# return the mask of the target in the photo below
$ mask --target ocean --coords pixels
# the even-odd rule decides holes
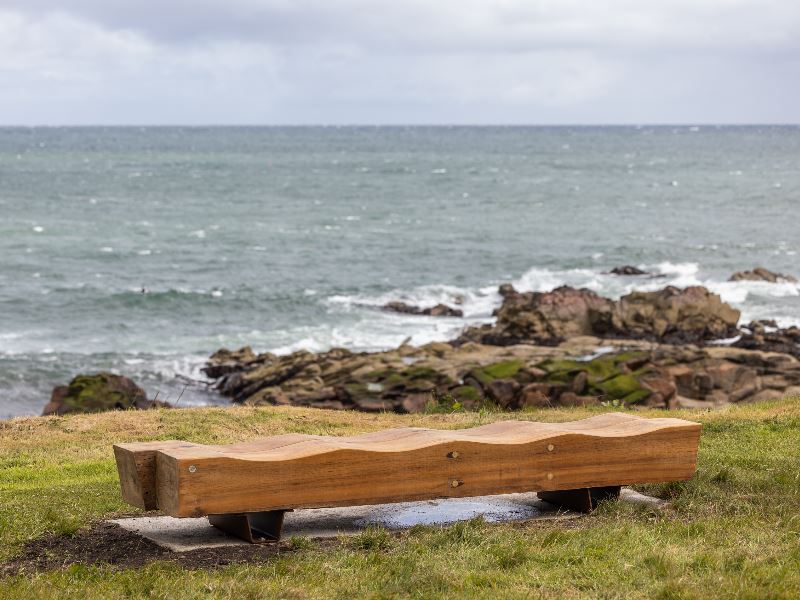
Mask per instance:
[[[563,284],[586,287],[613,298],[632,290],[703,284],[743,311],[743,321],[768,317],[783,325],[800,324],[800,285],[726,281],[732,272],[759,266],[800,276],[800,127],[640,127],[243,127],[0,128],[0,418],[39,414],[53,387],[81,372],[109,370],[130,376],[153,397],[186,405],[228,402],[196,384],[205,358],[219,348],[250,345],[257,351],[323,350],[335,346],[369,351],[396,346],[409,337],[414,345],[453,337],[467,324],[487,322],[500,302],[496,285],[510,281],[520,290],[548,290]],[[451,303],[461,296],[464,319],[398,315],[376,309],[394,298],[416,304]],[[661,278],[621,278],[605,274],[611,267],[630,263],[665,276]]]

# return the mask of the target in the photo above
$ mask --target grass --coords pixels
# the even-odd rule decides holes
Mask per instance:
[[[669,415],[701,421],[704,426],[696,478],[685,483],[642,486],[641,490],[673,500],[667,511],[610,502],[590,517],[566,522],[533,522],[526,524],[489,524],[476,520],[445,527],[417,527],[397,535],[373,528],[330,545],[303,539],[288,539],[288,551],[265,563],[190,570],[162,561],[134,570],[115,570],[106,566],[74,566],[61,570],[0,578],[0,598],[265,598],[392,598],[498,598],[800,598],[800,398],[738,407],[716,412],[678,411]],[[25,541],[50,532],[70,534],[91,521],[133,509],[121,503],[110,443],[120,441],[180,438],[198,442],[226,443],[286,432],[344,435],[394,426],[465,427],[505,418],[558,421],[581,418],[607,409],[558,409],[521,413],[463,413],[408,416],[282,408],[208,408],[20,419],[0,423],[0,564],[18,553]],[[661,411],[636,413],[664,417]]]

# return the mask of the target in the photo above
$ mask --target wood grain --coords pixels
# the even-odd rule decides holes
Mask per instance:
[[[516,421],[503,421],[467,430],[393,429],[350,437],[333,437],[292,434],[227,446],[209,446],[176,441],[117,445],[115,449],[124,500],[142,508],[158,508],[170,515],[178,517],[285,509],[357,505],[520,492],[558,490],[683,480],[693,477],[700,434],[700,424],[673,418],[647,419],[628,414],[610,413],[575,422],[557,424]]]

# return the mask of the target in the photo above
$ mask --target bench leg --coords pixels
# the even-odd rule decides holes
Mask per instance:
[[[211,525],[229,534],[240,538],[251,543],[257,543],[276,542],[280,540],[284,517],[286,510],[275,510],[271,511],[233,514],[224,514],[208,515],[208,519]]]
[[[542,500],[560,507],[586,513],[592,512],[598,505],[603,500],[615,499],[619,497],[621,486],[610,486],[608,487],[584,488],[569,490],[547,491],[537,492],[538,497]]]

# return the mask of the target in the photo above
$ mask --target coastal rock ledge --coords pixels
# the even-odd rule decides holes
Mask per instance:
[[[246,405],[291,405],[369,411],[419,412],[423,410],[460,407],[474,409],[489,405],[510,410],[541,406],[569,406],[605,403],[634,407],[719,407],[729,403],[755,401],[800,394],[800,353],[794,331],[766,333],[763,324],[750,324],[750,330],[737,330],[738,312],[704,287],[667,288],[652,292],[633,292],[614,302],[589,290],[562,287],[546,293],[519,293],[506,283],[498,290],[503,300],[495,324],[466,329],[458,339],[415,347],[406,344],[386,352],[358,353],[340,348],[321,353],[301,351],[281,357],[270,353],[257,354],[250,348],[217,351],[203,369],[220,393]],[[747,349],[718,344],[718,339],[737,337]]]
[[[733,402],[754,401],[800,394],[800,361],[791,355],[727,347],[676,346],[639,340],[606,340],[582,335],[555,346],[522,345],[496,346],[467,342],[456,346],[440,342],[417,347],[407,346],[379,353],[356,353],[339,348],[324,353],[298,352],[289,355],[253,354],[247,361],[231,362],[232,351],[222,350],[210,358],[206,373],[226,372],[217,379],[216,388],[235,402],[250,405],[287,405],[369,411],[418,412],[433,408],[459,406],[473,410],[489,405],[511,410],[529,407],[593,405],[605,402],[617,405],[667,408],[686,407],[719,407]],[[236,353],[251,355],[250,349]]]

